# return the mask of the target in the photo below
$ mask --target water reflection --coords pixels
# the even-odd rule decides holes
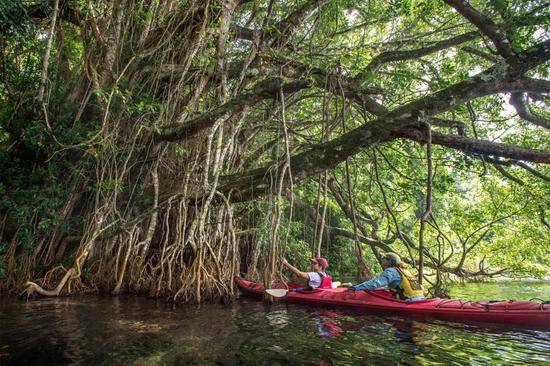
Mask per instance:
[[[324,310],[317,310],[313,311],[310,315],[313,322],[317,327],[317,335],[323,337],[335,337],[343,333],[343,328],[339,327],[337,323],[339,315],[336,311]]]
[[[422,338],[422,334],[426,332],[428,325],[414,320],[408,319],[400,319],[395,321],[392,325],[394,329],[393,335],[397,341],[414,345],[428,345]]]
[[[395,317],[382,317],[350,311],[321,309],[295,305],[280,304],[267,307],[262,302],[244,299],[230,306],[204,305],[199,308],[192,306],[171,306],[161,301],[129,296],[113,297],[89,296],[23,302],[5,297],[0,298],[0,365],[7,365],[169,365],[192,364],[245,365],[277,365],[296,364],[301,365],[428,364],[550,364],[550,332],[522,330],[489,326],[464,325],[439,321],[419,321]]]
[[[287,315],[288,310],[286,309],[282,309],[278,310],[275,310],[271,311],[266,314],[266,318],[270,326],[271,326],[278,329],[283,329],[288,323],[288,313]]]

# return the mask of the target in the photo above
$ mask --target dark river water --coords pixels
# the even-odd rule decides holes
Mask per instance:
[[[439,321],[420,321],[397,317],[384,317],[349,311],[280,304],[268,306],[257,300],[241,299],[231,305],[173,306],[162,301],[132,296],[88,296],[37,300],[28,302],[0,295],[0,365],[287,365],[369,365],[373,364],[394,365],[550,365],[550,332],[514,329],[505,326],[483,325],[469,325]],[[550,300],[550,283],[534,282],[509,282],[489,284],[470,284],[452,288],[453,297],[475,299],[528,299],[534,297]]]

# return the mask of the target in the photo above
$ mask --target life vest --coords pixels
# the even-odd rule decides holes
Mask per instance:
[[[308,290],[333,288],[332,287],[332,280],[330,276],[326,275],[324,275],[320,272],[316,272],[320,277],[321,279],[321,283],[318,287],[314,288],[310,287],[312,286],[308,286]]]
[[[321,283],[319,287],[317,287],[322,289],[326,288],[332,288],[332,280],[330,276],[324,276],[319,272],[318,272],[321,277]]]
[[[402,279],[401,283],[397,287],[389,286],[389,288],[395,298],[398,298],[402,300],[406,300],[411,298],[420,296],[424,296],[424,289],[422,285],[406,270],[397,267],[393,267],[401,274]]]

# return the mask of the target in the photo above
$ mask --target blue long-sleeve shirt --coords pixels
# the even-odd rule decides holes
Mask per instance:
[[[402,277],[398,270],[393,267],[389,267],[384,270],[380,275],[372,279],[353,286],[350,286],[349,289],[356,290],[371,290],[383,288],[387,287],[391,285],[391,287],[396,287],[400,285],[402,281]],[[408,301],[417,301],[422,300],[426,297],[422,296],[419,296],[408,299]]]
[[[401,274],[393,267],[389,267],[384,270],[380,275],[372,279],[350,287],[349,288],[353,290],[372,290],[387,287],[390,285],[393,287],[400,285],[402,280]]]

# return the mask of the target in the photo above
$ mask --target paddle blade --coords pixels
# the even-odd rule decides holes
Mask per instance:
[[[277,298],[285,297],[287,295],[288,291],[289,290],[283,289],[268,289],[264,290],[270,295]]]

